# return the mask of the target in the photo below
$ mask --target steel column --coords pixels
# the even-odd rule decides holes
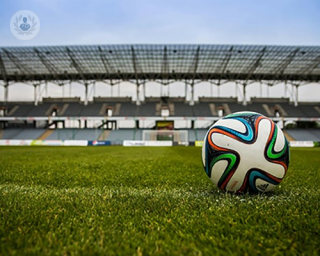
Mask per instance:
[[[47,98],[48,96],[48,84],[46,80],[45,82],[45,94]]]
[[[187,101],[188,89],[188,85],[189,84],[185,83],[185,101]]]
[[[194,105],[194,83],[192,80],[191,87],[191,94],[190,105]]]
[[[87,82],[83,85],[85,85],[85,105],[89,104],[88,103],[88,83]]]
[[[36,107],[38,104],[37,88],[37,84],[34,84],[34,103]]]
[[[235,82],[235,97],[238,98],[238,82]]]
[[[298,106],[298,100],[299,92],[298,91],[299,85],[294,85],[295,89],[294,105],[294,106]]]
[[[284,88],[284,97],[288,96],[287,95],[287,81],[285,81]]]
[[[140,85],[138,81],[136,83],[136,94],[137,100],[136,98],[137,104],[138,105],[140,105],[141,104],[140,99]]]
[[[144,82],[143,85],[143,95],[145,101],[146,95],[146,82]]]
[[[243,86],[243,105],[246,106],[247,105],[246,94],[246,87],[248,85],[244,83]]]

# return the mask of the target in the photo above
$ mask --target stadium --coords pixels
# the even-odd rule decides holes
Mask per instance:
[[[320,47],[296,46],[220,45],[84,45],[79,46],[15,47],[0,47],[1,80],[4,87],[4,99],[1,103],[0,131],[1,145],[1,209],[2,221],[0,249],[3,254],[111,254],[120,255],[137,254],[177,255],[212,254],[218,255],[295,254],[317,255],[318,213],[319,151],[320,131],[320,102],[299,102],[299,86],[308,83],[320,83]],[[254,111],[267,116],[279,125],[290,143],[292,160],[288,176],[277,190],[269,195],[249,195],[236,196],[219,192],[204,176],[199,148],[209,127],[222,117],[238,111]],[[95,83],[102,82],[114,86],[126,81],[136,88],[136,98],[119,96],[102,97],[93,94]],[[247,86],[272,85],[282,82],[291,94],[278,97],[246,97]],[[76,82],[82,84],[85,97],[50,97],[46,95],[47,87],[53,83],[72,86]],[[8,100],[10,85],[19,82],[34,85],[34,101],[16,102]],[[235,93],[226,98],[212,92],[208,97],[194,97],[196,85],[204,82],[217,86],[226,86]],[[167,86],[177,81],[183,82],[185,90],[181,97],[171,97]],[[146,96],[146,87],[161,84],[159,97]],[[90,145],[103,147],[69,147]]]
[[[0,255],[234,255],[319,255],[320,143],[320,67],[319,1],[281,1],[227,0],[97,1],[42,1],[0,1]]]
[[[202,140],[209,126],[221,117],[239,111],[254,111],[269,117],[283,125],[288,141],[320,141],[320,132],[318,128],[320,113],[320,102],[299,102],[299,86],[309,83],[318,83],[320,76],[319,60],[320,48],[302,46],[209,45],[83,45],[85,46],[9,47],[0,49],[1,78],[5,90],[4,99],[1,105],[1,140],[22,140],[14,143],[24,144],[24,140],[41,140],[56,141],[73,140],[104,141],[108,144],[121,144],[125,141],[155,140],[162,137],[159,130],[171,130],[166,137],[176,143],[188,145]],[[131,82],[136,88],[135,100],[130,97],[106,97],[92,96],[89,101],[90,92],[98,81],[114,86],[125,81]],[[247,86],[258,86],[264,84],[271,86],[283,82],[291,91],[291,97],[263,98],[257,97],[247,100],[246,91]],[[45,93],[50,82],[61,86],[70,85],[70,91],[73,83],[83,84],[85,94],[83,100],[78,97],[49,98]],[[8,97],[10,85],[18,82],[23,82],[34,86],[34,102],[9,102]],[[211,97],[194,97],[195,86],[204,82],[219,86],[228,86],[232,92],[236,89],[236,95],[230,93],[230,97],[221,97],[212,93]],[[185,84],[185,91],[181,93],[182,97],[170,97],[167,87],[177,81]],[[152,83],[160,83],[162,89],[158,97],[148,97],[145,92]]]

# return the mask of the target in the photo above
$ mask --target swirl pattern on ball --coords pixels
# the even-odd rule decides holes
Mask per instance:
[[[283,133],[272,120],[258,113],[252,112],[239,112],[227,116],[221,119],[210,127],[205,137],[202,152],[202,158],[205,171],[208,176],[221,190],[230,192],[239,193],[248,191],[253,192],[267,192],[273,190],[282,180],[286,174],[289,164],[289,148],[288,143]]]

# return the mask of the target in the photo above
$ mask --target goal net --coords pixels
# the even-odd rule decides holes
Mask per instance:
[[[186,130],[143,130],[142,139],[144,141],[171,141],[178,144],[179,145],[187,145],[189,144],[188,137],[188,131]]]

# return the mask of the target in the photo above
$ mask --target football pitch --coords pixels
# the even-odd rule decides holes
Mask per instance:
[[[201,164],[201,149],[194,147],[162,147],[158,148],[136,147],[0,147],[0,255],[284,255],[319,255],[319,237],[320,223],[319,218],[320,148],[291,148],[291,161],[287,176],[274,192],[267,195],[233,195],[220,192],[207,177]]]

